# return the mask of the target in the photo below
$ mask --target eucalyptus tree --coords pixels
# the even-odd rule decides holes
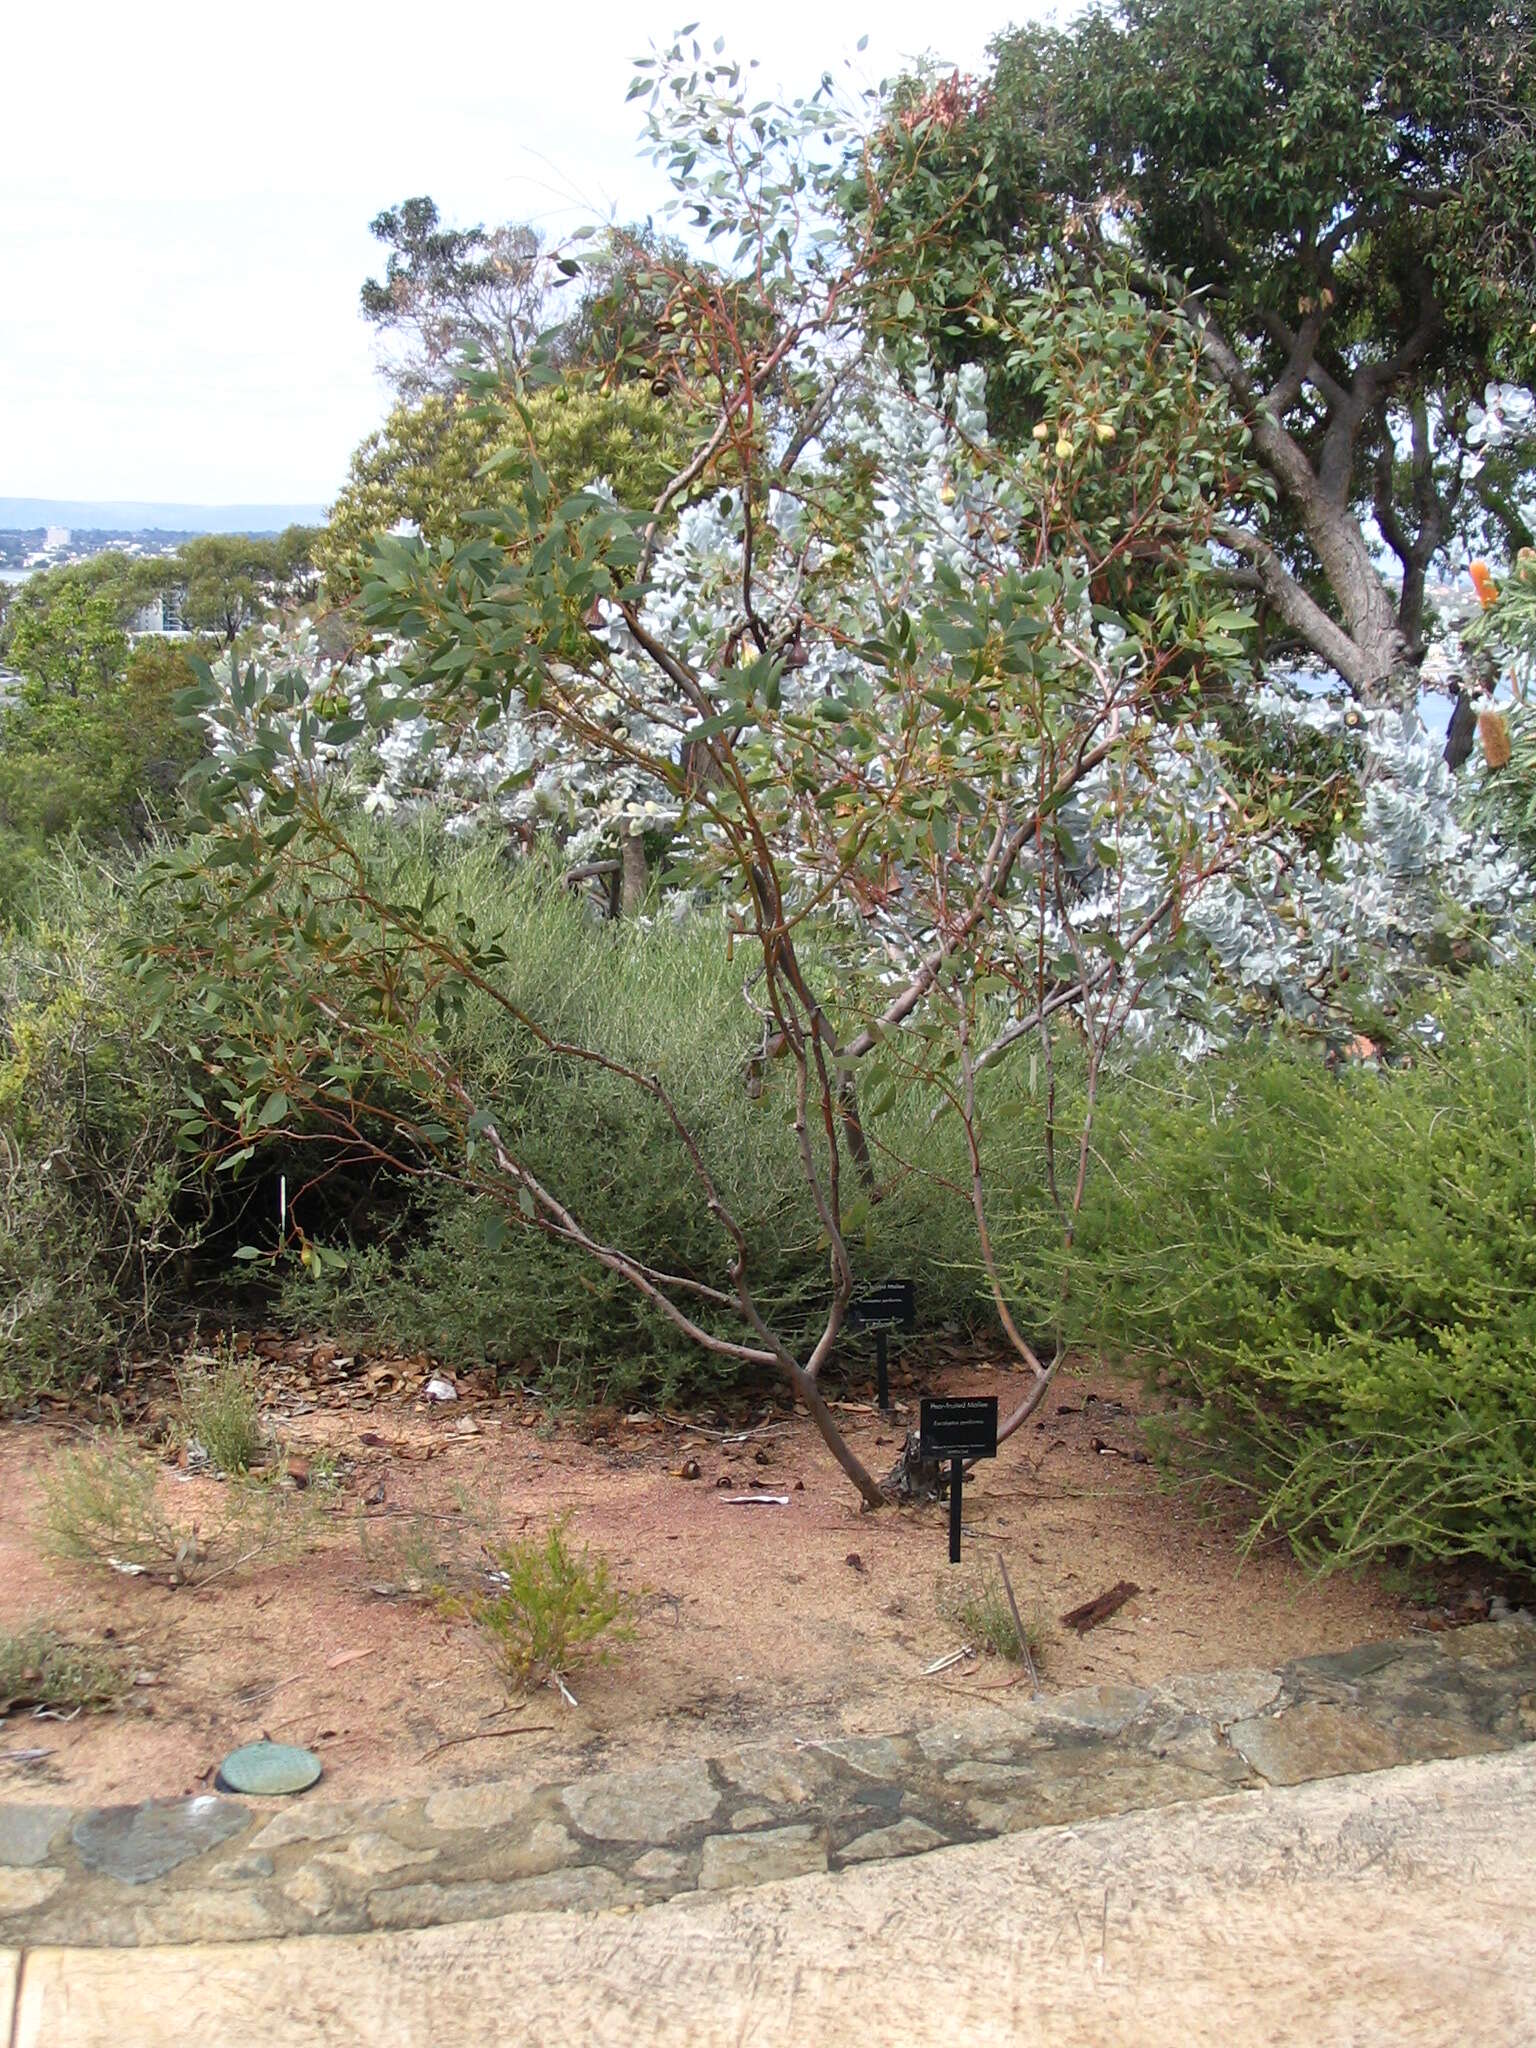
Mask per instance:
[[[168,566],[165,577],[179,590],[181,614],[190,628],[217,638],[230,649],[242,633],[277,605],[301,595],[310,576],[310,556],[316,537],[310,529],[291,527],[278,536],[219,534],[198,535],[186,542]]]
[[[431,391],[452,392],[462,352],[471,348],[500,374],[511,375],[521,367],[541,326],[550,277],[538,231],[518,223],[462,229],[445,226],[431,196],[417,195],[382,211],[369,226],[373,237],[389,251],[382,278],[366,279],[360,292],[361,309],[387,346],[386,366],[402,397],[410,399]]]
[[[909,80],[880,135],[881,176],[851,196],[866,232],[890,248],[889,319],[920,326],[942,356],[993,363],[999,416],[1024,435],[1043,420],[1040,396],[1010,361],[1007,337],[992,326],[997,302],[1064,265],[1086,280],[1125,281],[1184,322],[1247,435],[1262,487],[1221,526],[1240,581],[1262,602],[1278,644],[1319,659],[1367,703],[1409,702],[1429,631],[1426,578],[1457,541],[1512,550],[1529,540],[1536,441],[1527,423],[1501,440],[1483,431],[1502,384],[1528,389],[1536,353],[1536,57],[1527,1],[1427,0],[1122,0],[1092,7],[1064,28],[1027,27],[999,38],[986,80]]]
[[[532,1229],[599,1262],[702,1347],[791,1386],[868,1505],[883,1492],[846,1440],[820,1386],[861,1279],[862,1220],[895,1179],[923,1168],[889,1144],[889,1109],[910,1092],[963,1131],[980,1265],[1025,1377],[1002,1434],[1018,1428],[1044,1394],[1058,1357],[1014,1316],[991,1248],[988,1067],[1024,1043],[1041,1071],[1050,1199],[1070,1240],[1091,1160],[1095,1087],[1108,1057],[1138,1018],[1176,1015],[1188,966],[1210,952],[1194,914],[1210,890],[1286,853],[1332,788],[1331,772],[1247,777],[1206,710],[1247,690],[1247,627],[1209,546],[1246,453],[1192,331],[1127,288],[1099,294],[1060,278],[989,315],[1050,412],[1051,433],[1015,444],[992,434],[981,371],[940,375],[920,350],[881,347],[870,316],[891,281],[892,247],[848,230],[882,179],[867,103],[765,98],[744,69],[683,40],[640,66],[652,146],[717,263],[656,258],[656,364],[687,430],[663,480],[638,503],[559,482],[542,459],[534,397],[486,379],[477,402],[501,409],[488,471],[502,488],[461,533],[380,543],[358,603],[383,652],[345,704],[314,674],[276,664],[207,680],[196,707],[216,740],[197,846],[166,866],[180,912],[146,947],[145,973],[193,978],[207,1023],[206,1077],[187,1113],[188,1140],[234,1172],[274,1133],[314,1147],[318,1173],[359,1158],[481,1196],[490,1232]],[[793,1350],[759,1306],[752,1250],[668,1076],[550,1028],[509,940],[432,888],[408,894],[362,852],[346,760],[359,744],[470,747],[512,720],[521,759],[503,792],[585,775],[631,816],[666,831],[698,904],[742,966],[743,1083],[763,1116],[789,1122],[826,1255],[825,1317],[813,1344]],[[599,1070],[650,1097],[665,1124],[681,1188],[714,1220],[719,1259],[711,1270],[671,1270],[646,1246],[602,1238],[519,1150],[519,1099],[555,1066]],[[469,1000],[492,1007],[516,1052],[498,1084],[464,1070],[449,1024]],[[1089,1079],[1069,1130],[1052,1082],[1061,1032],[1071,1035]],[[1155,589],[1127,584],[1121,571],[1141,553],[1160,564]],[[914,236],[908,260],[918,283],[930,250]]]

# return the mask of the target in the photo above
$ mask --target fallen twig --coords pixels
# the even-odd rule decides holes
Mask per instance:
[[[555,1732],[553,1724],[527,1724],[498,1730],[485,1730],[446,1739],[423,1754],[418,1761],[426,1762],[448,1748],[467,1743],[528,1734],[538,1732]]]
[[[278,1691],[304,1677],[305,1673],[295,1673],[254,1690],[237,1692],[233,1697],[235,1704],[245,1713],[270,1698]]]
[[[783,1433],[791,1427],[787,1422],[769,1423],[739,1431],[725,1431],[661,1411],[661,1419],[673,1427],[722,1443],[744,1442],[757,1437]]]

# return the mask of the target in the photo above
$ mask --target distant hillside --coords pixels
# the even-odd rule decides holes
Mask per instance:
[[[149,532],[271,534],[295,524],[312,526],[324,523],[327,508],[313,504],[223,505],[219,506],[125,501],[85,501],[0,497],[0,529],[22,530],[57,527],[140,533]]]

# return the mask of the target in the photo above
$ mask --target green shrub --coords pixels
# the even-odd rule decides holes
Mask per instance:
[[[159,1507],[156,1463],[121,1439],[106,1436],[59,1455],[44,1478],[44,1528],[49,1552],[66,1562],[102,1565],[139,1572],[169,1570],[196,1558],[185,1554],[183,1535]]]
[[[259,1379],[254,1363],[231,1350],[213,1360],[187,1359],[176,1370],[183,1440],[200,1444],[215,1469],[230,1476],[242,1475],[258,1462],[266,1446],[261,1425]]]
[[[108,1706],[126,1690],[127,1676],[110,1655],[89,1645],[77,1644],[48,1623],[37,1623],[15,1632],[0,1631],[0,1717],[18,1708],[41,1707],[63,1712]]]
[[[750,1249],[749,1277],[766,1315],[795,1342],[817,1328],[831,1289],[826,1245],[802,1173],[788,1099],[772,1065],[755,1093],[747,1069],[760,1033],[714,915],[604,925],[540,863],[509,864],[492,843],[442,847],[426,835],[392,884],[406,894],[434,880],[455,892],[482,929],[503,929],[508,992],[551,1033],[660,1075],[696,1136],[723,1201],[742,1223]],[[740,1368],[693,1345],[619,1277],[543,1235],[501,1226],[499,1205],[449,1187],[393,1212],[377,1199],[358,1214],[345,1264],[294,1274],[282,1310],[293,1325],[324,1323],[351,1344],[387,1343],[519,1369],[562,1398],[687,1400],[706,1397],[736,1380]],[[486,998],[472,996],[447,1028],[446,1056],[516,1137],[521,1156],[600,1240],[624,1246],[658,1268],[721,1284],[728,1247],[662,1109],[627,1080],[548,1056]],[[930,1127],[931,1098],[911,1094],[870,1119],[890,1191],[868,1207],[850,1199],[849,1240],[862,1277],[912,1276],[924,1325],[984,1317],[975,1270],[974,1229],[964,1197],[932,1176],[964,1184],[963,1148],[952,1119]],[[1037,1199],[1029,1118],[1001,1118],[993,1169],[1000,1207]],[[869,1371],[869,1344],[850,1337],[839,1359],[860,1375]],[[1027,1088],[1027,1061],[1001,1074],[996,1093]],[[926,1169],[903,1177],[891,1162],[909,1157]],[[385,842],[400,856],[399,828]]]
[[[359,1508],[356,1524],[360,1553],[372,1589],[382,1595],[404,1593],[441,1602],[470,1571],[465,1552],[473,1545],[476,1569],[481,1564],[490,1535],[481,1519],[466,1502],[462,1524],[433,1514],[368,1515]]]
[[[605,1661],[613,1647],[632,1638],[634,1604],[631,1596],[615,1586],[608,1561],[600,1554],[573,1551],[566,1542],[566,1523],[562,1519],[542,1537],[499,1544],[489,1551],[494,1591],[439,1595],[439,1605],[485,1632],[509,1692],[524,1694],[543,1682],[562,1682],[583,1658]]]
[[[1107,1094],[1098,1133],[1102,1156],[1065,1283],[1076,1339],[1142,1356],[1185,1408],[1168,1423],[1169,1446],[1192,1446],[1216,1472],[1250,1491],[1256,1533],[1276,1528],[1319,1565],[1348,1565],[1393,1554],[1424,1564],[1465,1555],[1517,1570],[1536,1560],[1536,982],[1530,965],[1472,974],[1441,1002],[1433,1032],[1400,1066],[1330,1069],[1309,1050],[1259,1046],[1189,1068],[1145,1064]]]
[[[179,1142],[199,1095],[228,1098],[234,1065],[221,1025],[173,974],[151,991],[126,961],[128,941],[154,935],[177,917],[174,897],[68,847],[49,855],[29,924],[0,938],[0,1133],[9,1167],[0,1184],[0,1402],[79,1383],[193,1308],[226,1324],[269,1311],[275,1270],[283,1318],[363,1347],[397,1346],[519,1371],[559,1399],[706,1400],[736,1382],[737,1367],[692,1345],[618,1277],[546,1237],[511,1227],[490,1200],[342,1164],[307,1131],[260,1130],[242,1171],[210,1173]],[[397,887],[454,890],[486,929],[504,932],[509,990],[553,1032],[661,1074],[697,1136],[723,1199],[745,1226],[751,1282],[766,1313],[794,1344],[816,1331],[831,1288],[827,1247],[802,1175],[785,1084],[773,1061],[760,1077],[748,1071],[761,1034],[713,912],[605,925],[540,862],[510,862],[490,835],[459,843],[429,819],[376,826],[368,855]],[[627,1081],[550,1057],[486,998],[473,995],[442,1024],[447,1052],[479,1096],[515,1125],[524,1155],[597,1234],[668,1270],[720,1282],[728,1248],[662,1111]],[[961,1140],[952,1117],[931,1123],[932,1096],[891,1090],[871,1071],[861,1091],[886,1193],[863,1204],[845,1176],[847,1232],[862,1283],[898,1274],[915,1280],[921,1328],[984,1321]],[[1039,1207],[1038,1124],[1022,1055],[987,1078],[987,1159],[996,1221]],[[279,1215],[331,1258],[234,1261],[236,1248],[276,1249]],[[850,1334],[830,1370],[868,1378],[870,1342]],[[834,963],[808,944],[806,959],[835,986]]]
[[[170,1516],[161,1508],[157,1463],[121,1438],[105,1434],[56,1458],[44,1479],[44,1531],[49,1551],[64,1561],[147,1575],[174,1586],[209,1582],[260,1558],[288,1556],[303,1548],[310,1534],[312,1509],[309,1501],[272,1485],[240,1480],[223,1489],[215,1526]]]
[[[982,1567],[968,1585],[955,1589],[947,1579],[940,1583],[939,1606],[942,1616],[962,1632],[969,1643],[1013,1663],[1024,1662],[1026,1649],[1032,1672],[1038,1672],[1049,1631],[1039,1617],[1021,1618],[1024,1634],[1022,1641],[1000,1572],[992,1567]]]
[[[0,1211],[0,1406],[44,1389],[75,1384],[91,1370],[114,1362],[131,1331],[144,1331],[169,1268],[195,1242],[205,1206],[194,1171],[177,1150],[174,1122],[185,1088],[186,1052],[157,1022],[121,960],[120,941],[129,917],[122,889],[109,875],[62,855],[49,862],[32,927],[0,939]]]

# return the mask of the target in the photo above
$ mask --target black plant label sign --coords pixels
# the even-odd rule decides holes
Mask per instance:
[[[998,1442],[998,1397],[924,1398],[920,1405],[920,1453],[926,1460],[967,1460],[996,1457]]]
[[[895,1326],[910,1331],[915,1327],[915,1286],[911,1280],[890,1280],[853,1295],[849,1305],[850,1320],[857,1327]]]

